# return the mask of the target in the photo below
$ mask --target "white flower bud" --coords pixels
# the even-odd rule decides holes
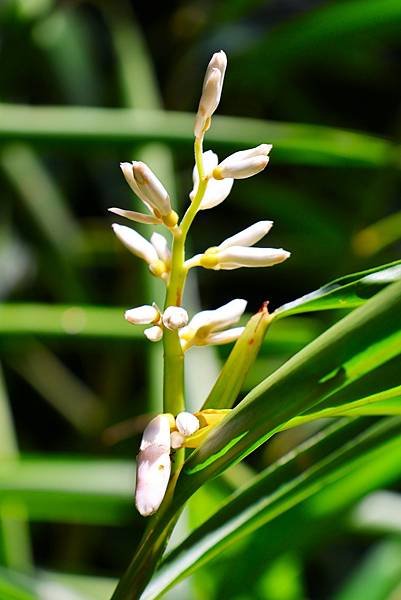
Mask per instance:
[[[144,450],[150,446],[156,446],[160,447],[166,451],[168,451],[170,447],[170,419],[168,414],[160,414],[153,418],[148,424],[143,432],[140,450]]]
[[[241,299],[235,299],[215,310],[203,311],[196,314],[189,323],[189,327],[198,331],[201,329],[207,329],[211,331],[221,329],[238,321],[244,312],[248,301]]]
[[[152,206],[150,204],[146,196],[140,188],[137,183],[134,176],[133,170],[133,166],[131,162],[124,162],[120,163],[120,167],[127,182],[132,190],[147,207],[151,211],[149,212],[153,212]]]
[[[116,224],[113,224],[112,227],[115,234],[126,247],[135,255],[143,259],[149,264],[159,261],[157,253],[154,247],[144,238],[134,230],[128,227]]]
[[[157,342],[161,340],[163,336],[163,331],[161,327],[156,325],[150,328],[148,328],[144,330],[144,334],[147,339],[152,342]]]
[[[158,509],[164,497],[170,477],[171,470],[170,449],[166,450],[163,446],[152,445],[139,452],[137,459],[137,469],[135,499],[135,503],[139,513],[143,516],[149,516],[155,513]],[[170,447],[170,433],[169,435],[169,449]]]
[[[268,154],[273,146],[266,144],[262,144],[257,147],[242,151],[239,151],[231,155],[222,161],[213,171],[213,177],[219,180],[226,178],[243,179],[255,175],[264,169],[267,165],[269,161]]]
[[[200,205],[200,209],[203,210],[214,207],[224,201],[231,191],[234,179],[228,178],[217,180],[211,177],[213,170],[218,166],[218,156],[213,151],[209,150],[203,153],[203,163],[206,176],[210,176],[205,193]],[[192,202],[199,184],[199,176],[197,168],[195,164],[193,171],[193,180],[194,186],[190,196]]]
[[[142,195],[146,198],[146,202],[151,206],[153,210],[164,216],[169,215],[172,211],[169,195],[162,184],[153,172],[145,163],[138,161],[132,161],[132,171],[135,182]]]
[[[112,207],[107,210],[110,212],[126,218],[135,222],[146,224],[156,224],[160,223],[160,219],[159,219],[153,215],[149,215],[129,210],[120,209],[116,207]]]
[[[213,171],[213,175],[217,180],[227,178],[242,179],[250,177],[262,171],[267,165],[269,161],[268,157],[259,156],[248,158],[237,163],[232,162],[225,165],[221,164]]]
[[[166,238],[162,235],[156,232],[151,235],[150,241],[157,253],[159,258],[167,265],[170,265],[171,261],[171,253]]]
[[[283,249],[265,248],[252,248],[236,246],[231,246],[218,252],[217,257],[217,265],[211,268],[220,269],[232,269],[242,267],[266,267],[281,263],[289,257],[290,253]],[[201,263],[204,267],[202,260],[201,258]]]
[[[189,436],[196,432],[199,429],[200,425],[199,421],[196,416],[189,412],[183,411],[177,415],[176,420],[176,425],[178,430],[181,434],[185,436]]]
[[[273,221],[260,221],[247,228],[222,242],[218,247],[219,251],[226,248],[234,246],[240,246],[247,247],[252,246],[264,237],[270,230],[273,224]]]
[[[241,299],[236,299],[215,310],[202,311],[194,316],[189,323],[187,327],[182,328],[179,333],[182,348],[184,352],[193,345],[204,345],[208,343],[215,343],[214,341],[208,342],[211,334],[235,323],[239,320],[246,308],[247,302]],[[224,341],[216,343],[225,343]]]
[[[176,330],[181,328],[187,325],[188,321],[188,316],[187,312],[184,308],[175,306],[170,306],[165,309],[163,315],[162,320],[165,327],[170,330]]]
[[[214,54],[211,59],[207,68],[203,84],[202,93],[195,122],[194,132],[196,137],[200,139],[210,126],[210,120],[220,101],[227,62],[227,58],[224,52],[221,51]]]
[[[182,447],[185,441],[185,436],[178,431],[173,431],[170,436],[170,441],[172,450],[173,449],[178,449]]]
[[[218,345],[229,343],[237,340],[243,332],[245,328],[243,327],[237,327],[222,331],[209,334],[205,340],[205,344]]]
[[[147,305],[142,306],[127,310],[124,315],[126,320],[133,324],[141,325],[146,324],[157,323],[160,318],[160,314],[157,308],[153,306]]]

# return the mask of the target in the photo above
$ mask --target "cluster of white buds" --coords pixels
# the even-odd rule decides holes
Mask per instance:
[[[183,352],[193,346],[218,345],[234,342],[240,336],[244,328],[240,327],[231,328],[230,326],[238,322],[245,310],[247,302],[241,299],[235,299],[214,310],[202,311],[194,315],[189,324],[187,311],[183,307],[169,306],[162,312],[155,303],[130,309],[125,312],[125,317],[128,322],[137,325],[152,325],[143,331],[148,340],[155,342],[160,341],[163,336],[163,329],[177,330]]]
[[[216,270],[230,270],[242,267],[268,267],[286,260],[291,254],[283,249],[254,247],[268,233],[273,225],[272,221],[259,221],[220,243],[185,261],[185,241],[190,226],[198,210],[210,209],[222,203],[229,195],[235,180],[250,177],[264,170],[269,161],[270,144],[261,144],[256,147],[236,152],[220,162],[218,156],[211,150],[203,152],[203,138],[211,124],[212,117],[220,102],[228,58],[222,50],[213,55],[207,68],[194,127],[196,164],[193,171],[193,189],[190,194],[191,204],[181,222],[172,207],[169,195],[161,182],[145,163],[137,161],[120,163],[121,169],[129,186],[149,211],[145,213],[110,207],[111,212],[139,223],[164,226],[173,237],[172,249],[164,236],[154,231],[149,241],[131,228],[116,224],[111,225],[117,237],[131,252],[145,261],[151,273],[163,280],[167,288],[167,296],[170,300],[162,311],[155,303],[130,309],[125,312],[125,317],[130,323],[149,326],[143,331],[148,340],[155,342],[164,338],[165,357],[179,354],[182,366],[182,353],[194,346],[225,344],[235,341],[245,328],[236,325],[244,313],[247,303],[244,299],[235,299],[214,310],[200,311],[189,320],[187,312],[181,304],[187,273],[193,266]],[[163,414],[154,418],[144,431],[137,462],[136,506],[142,515],[151,515],[158,509],[167,489],[171,468],[170,451],[183,447],[195,448],[208,433],[226,414],[227,410],[208,409],[195,414],[182,412],[175,418],[170,414]],[[174,384],[166,398],[167,406],[170,402],[169,397],[181,398],[183,394],[179,382],[184,378],[172,377],[167,372],[165,382]]]
[[[151,327],[144,330],[144,334],[149,341],[156,342],[161,340],[163,336],[163,329],[164,327],[172,331],[181,329],[188,324],[188,314],[184,308],[175,306],[169,306],[162,312],[154,302],[152,305],[145,305],[127,310],[124,315],[127,321],[136,325],[152,325]]]
[[[225,240],[218,246],[209,248],[202,254],[198,254],[185,262],[187,269],[197,266],[201,266],[208,269],[219,270],[230,270],[242,267],[268,267],[282,262],[290,256],[290,253],[283,249],[267,248],[254,248],[253,245],[262,239],[269,231],[273,225],[273,221],[260,221],[245,229],[233,236]]]
[[[171,471],[171,462],[170,455],[171,449],[178,449],[184,445],[186,437],[190,436],[200,428],[200,422],[196,416],[188,412],[182,412],[175,418],[170,414],[161,414],[152,419],[144,430],[140,447],[140,451],[137,457],[137,472],[135,502],[137,508],[141,515],[148,516],[157,511],[165,494]]]

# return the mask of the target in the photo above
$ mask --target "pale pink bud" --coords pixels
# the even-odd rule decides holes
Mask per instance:
[[[170,434],[169,432],[168,450],[161,446],[151,445],[140,451],[137,457],[137,471],[136,482],[135,503],[139,513],[143,516],[149,516],[153,514],[157,511],[161,504],[165,494],[169,480],[171,471],[170,448]]]
[[[170,447],[170,420],[168,414],[160,414],[153,418],[148,424],[143,432],[140,450],[144,450],[150,446],[155,445],[161,447],[166,451],[168,451]]]

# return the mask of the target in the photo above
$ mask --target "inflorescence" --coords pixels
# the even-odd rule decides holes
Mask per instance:
[[[149,241],[132,228],[116,224],[112,225],[115,234],[128,250],[146,262],[152,275],[165,282],[167,303],[162,311],[155,303],[126,310],[125,317],[131,324],[148,325],[143,334],[152,342],[160,341],[167,332],[176,332],[182,354],[194,346],[225,344],[237,340],[244,328],[235,325],[244,313],[247,302],[242,299],[235,299],[214,310],[201,311],[189,319],[187,311],[181,306],[186,277],[190,269],[197,267],[215,270],[230,270],[242,267],[266,267],[281,263],[289,257],[290,253],[282,249],[254,247],[271,229],[273,221],[259,221],[220,243],[185,260],[185,241],[188,230],[197,212],[215,207],[227,198],[235,180],[251,177],[266,168],[272,146],[267,144],[236,152],[220,162],[217,154],[210,150],[203,152],[203,140],[220,100],[227,63],[226,54],[222,51],[214,54],[207,68],[194,127],[195,143],[195,164],[193,172],[193,188],[189,195],[191,203],[181,222],[171,203],[170,196],[158,178],[145,163],[138,161],[120,163],[121,169],[128,184],[147,209],[147,213],[115,208],[108,209],[113,213],[139,223],[164,226],[172,235],[173,245],[169,244],[166,237],[157,232],[152,233]],[[207,410],[194,414],[184,411],[175,416],[166,412],[154,418],[145,429],[137,459],[136,507],[144,517],[153,514],[159,507],[166,492],[171,470],[170,452],[183,447],[196,447],[211,429],[227,414],[227,410]],[[177,300],[173,305],[168,300],[172,296]]]

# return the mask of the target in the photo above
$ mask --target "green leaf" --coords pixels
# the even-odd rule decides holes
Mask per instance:
[[[44,142],[48,144],[63,143],[87,143],[108,146],[112,143],[125,144],[156,141],[160,142],[193,144],[193,114],[153,110],[55,106],[37,106],[0,104],[0,141]],[[376,167],[392,164],[398,148],[386,140],[370,135],[316,125],[270,122],[255,119],[217,116],[213,120],[213,127],[208,135],[209,141],[215,145],[226,146],[237,148],[255,146],[263,139],[276,146],[275,157],[277,161],[313,165],[334,165]]]
[[[23,457],[17,460],[3,460],[0,464],[0,504],[17,503],[25,508],[27,515],[31,520],[60,521],[77,523],[116,524],[128,521],[136,516],[133,505],[133,494],[135,478],[135,471],[133,463],[126,461],[113,461],[78,458]]]
[[[213,409],[231,408],[233,405],[242,387],[249,370],[256,358],[263,341],[266,331],[271,321],[271,317],[264,308],[250,318],[241,336],[237,341],[224,365],[216,382],[201,409],[215,408]]]
[[[351,575],[338,593],[333,596],[334,600],[385,600],[392,597],[392,593],[399,587],[401,580],[401,542],[398,538],[393,540],[387,540],[375,545],[361,561],[361,562]]]
[[[356,421],[349,423],[338,423],[317,435],[267,469],[248,486],[228,499],[218,511],[166,557],[154,579],[143,595],[143,600],[151,600],[158,597],[175,583],[218,555],[231,545],[306,499],[316,494],[327,485],[337,481],[375,463],[376,464],[391,453],[391,462],[386,457],[387,466],[391,477],[401,474],[400,458],[401,454],[401,418],[386,420],[373,426]],[[299,465],[307,466],[299,473]]]
[[[161,540],[166,536],[177,512],[188,498],[204,483],[247,455],[268,439],[286,422],[322,401],[327,395],[348,385],[401,352],[401,282],[397,282],[376,295],[332,327],[289,361],[248,394],[210,434],[202,445],[192,453],[184,465],[177,482],[173,502],[157,514],[152,528],[137,553],[113,596],[114,600],[125,599],[128,594],[137,593],[150,574],[145,567],[161,547]]]
[[[401,353],[401,282],[397,282],[375,296],[336,324],[293,357],[273,374],[251,391],[207,438],[200,448],[194,451],[186,463],[179,479],[176,492],[180,500],[186,498],[206,480],[221,473],[224,469],[247,455],[269,438],[277,429],[291,418],[315,406],[330,394],[347,386],[378,366]]]
[[[358,307],[379,291],[390,284],[401,279],[401,259],[388,264],[383,265],[357,273],[351,274],[337,279],[312,292],[279,307],[274,313],[277,318],[294,314],[331,309],[346,309]]]

